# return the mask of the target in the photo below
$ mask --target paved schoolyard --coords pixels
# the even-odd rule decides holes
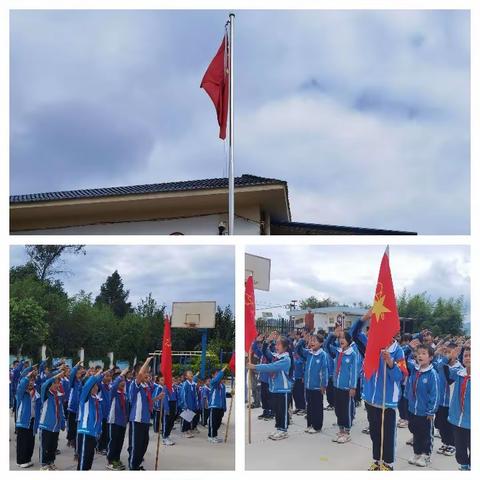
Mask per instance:
[[[331,441],[338,430],[332,424],[337,420],[333,411],[325,411],[324,426],[321,433],[311,435],[304,432],[306,421],[303,416],[293,415],[293,423],[289,428],[289,438],[279,441],[272,441],[266,437],[274,430],[274,421],[257,420],[257,416],[261,413],[261,409],[252,409],[252,443],[248,445],[248,432],[246,442],[246,470],[367,470],[372,462],[370,437],[360,431],[367,425],[366,413],[362,405],[357,410],[356,420],[352,429],[352,441],[342,445],[337,444]],[[396,470],[411,470],[424,471],[425,469],[407,464],[413,452],[412,448],[405,443],[411,435],[407,428],[397,430]],[[427,470],[457,470],[457,465],[454,457],[448,457],[433,453],[431,466]],[[440,439],[435,438],[434,451],[441,445]],[[248,410],[246,410],[246,418],[248,426]]]
[[[232,409],[227,443],[212,445],[207,440],[207,429],[199,426],[200,434],[196,434],[192,439],[183,438],[180,432],[180,426],[177,422],[170,438],[177,443],[171,447],[160,446],[159,461],[159,470],[234,470],[235,408]],[[61,454],[57,456],[56,465],[58,469],[71,471],[76,470],[76,464],[73,460],[73,450],[66,446],[65,432],[60,433],[59,447]],[[156,443],[157,437],[150,428],[150,441],[143,465],[146,470],[154,470],[155,465]],[[20,470],[16,464],[16,443],[14,428],[13,416],[10,416],[10,470]],[[106,460],[105,456],[95,455],[92,470],[105,470]],[[32,461],[36,464],[28,470],[39,470],[38,453],[38,435]],[[127,444],[128,435],[127,434],[122,453],[121,459],[126,466],[128,462]],[[224,438],[228,409],[224,416],[222,425],[219,431],[219,437]],[[229,408],[231,399],[227,398],[227,408]]]

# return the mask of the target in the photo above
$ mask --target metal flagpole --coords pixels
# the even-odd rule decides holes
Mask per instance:
[[[233,44],[235,15],[230,12],[229,17],[228,59],[229,87],[229,189],[228,193],[229,213],[229,226],[228,231],[229,235],[234,235],[234,127],[233,123],[234,117],[234,104],[233,100],[234,96],[234,64],[233,60],[234,51]]]

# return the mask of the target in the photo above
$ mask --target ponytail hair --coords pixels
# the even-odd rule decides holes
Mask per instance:
[[[288,354],[290,358],[290,366],[288,374],[287,374],[290,379],[294,378],[293,377],[294,364],[294,360],[292,350],[290,347],[290,343],[288,339],[284,336],[280,336],[278,340],[288,353]]]

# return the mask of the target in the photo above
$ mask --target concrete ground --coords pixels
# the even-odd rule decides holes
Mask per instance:
[[[199,426],[200,434],[196,434],[194,438],[183,438],[180,432],[180,424],[176,423],[171,437],[177,444],[170,447],[160,445],[158,470],[234,470],[235,466],[234,460],[235,454],[235,411],[232,407],[227,443],[217,444],[210,444],[207,440],[207,429]],[[59,443],[60,454],[58,455],[55,463],[59,470],[76,470],[76,464],[73,460],[73,450],[66,446],[65,432],[61,432]],[[156,444],[157,436],[151,427],[149,445],[143,465],[146,470],[154,470],[155,464]],[[16,440],[14,432],[13,416],[10,416],[10,470],[20,470],[16,464]],[[92,470],[105,470],[106,462],[106,457],[99,455],[95,455]],[[38,453],[38,437],[37,435],[33,459],[35,465],[27,470],[39,470]],[[124,464],[128,465],[127,434],[125,441],[121,458]],[[219,431],[219,438],[224,438],[228,412],[228,409],[224,416],[222,425]],[[229,407],[231,399],[227,398],[227,410]]]
[[[322,432],[317,434],[308,434],[303,432],[306,427],[306,419],[302,416],[293,415],[288,438],[280,441],[272,441],[266,437],[275,430],[274,420],[266,421],[256,419],[262,413],[262,409],[252,409],[252,443],[248,445],[248,430],[246,432],[246,470],[367,470],[372,462],[370,437],[360,431],[367,426],[366,410],[362,406],[357,409],[356,419],[351,432],[352,441],[345,444],[338,444],[331,441],[338,430],[333,424],[336,420],[334,411],[324,411],[324,424]],[[411,436],[408,428],[397,429],[396,470],[414,470],[421,471],[426,469],[408,464],[408,459],[413,455],[413,449],[405,443]],[[457,470],[456,458],[433,453],[431,465],[426,470]],[[435,438],[434,453],[441,444],[440,439]],[[248,429],[248,410],[246,416]]]

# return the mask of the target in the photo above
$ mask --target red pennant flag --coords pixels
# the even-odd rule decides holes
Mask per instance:
[[[173,391],[172,370],[172,363],[171,328],[169,318],[167,315],[164,320],[164,328],[162,346],[162,352],[161,359],[160,370],[163,375],[166,386],[171,393]]]
[[[367,380],[379,369],[379,360],[382,350],[390,346],[392,342],[392,338],[400,331],[400,324],[396,301],[389,263],[389,250],[387,246],[381,262],[380,268],[372,312],[364,363],[364,373]]]
[[[253,276],[249,276],[246,282],[245,293],[245,349],[248,354],[252,344],[258,335],[256,328],[255,317],[255,300],[254,293]]]
[[[235,376],[235,352],[233,353],[228,365],[229,365],[229,368],[233,376],[234,374]]]
[[[216,109],[218,122],[220,129],[219,137],[224,140],[226,136],[229,96],[228,50],[228,42],[227,35],[225,35],[218,51],[206,71],[202,80],[200,87],[204,89],[210,97]]]

